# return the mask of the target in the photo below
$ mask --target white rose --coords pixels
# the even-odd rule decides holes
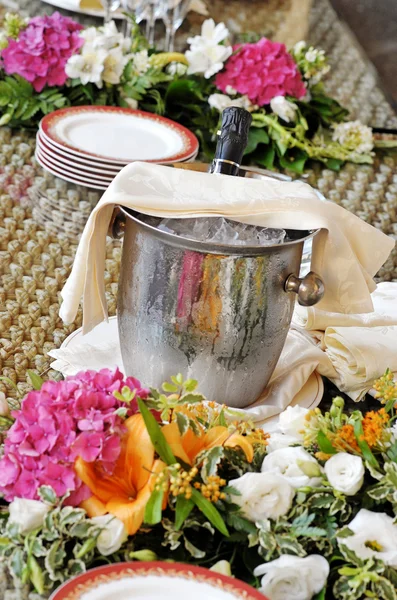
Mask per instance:
[[[25,535],[42,526],[45,518],[51,507],[40,501],[20,498],[16,498],[9,504],[9,522],[18,525],[20,534]]]
[[[266,456],[262,464],[262,473],[273,473],[283,477],[287,481],[295,488],[308,486],[315,487],[321,484],[321,468],[314,457],[301,447],[288,447],[277,450]]]
[[[118,551],[127,538],[128,536],[126,529],[123,522],[114,516],[108,514],[103,516],[93,517],[91,520],[94,524],[98,525],[102,530],[97,539],[97,549],[104,557]]]
[[[332,456],[326,463],[324,469],[329,482],[333,488],[347,495],[351,496],[356,494],[362,486],[364,481],[365,468],[361,457],[352,455],[344,452],[340,452]]]
[[[397,568],[397,526],[394,522],[394,519],[385,513],[378,513],[370,511],[362,508],[348,525],[349,529],[353,531],[354,535],[337,539],[339,543],[344,545],[355,552],[358,557],[364,560],[371,558],[379,559],[391,567]]]
[[[282,96],[276,96],[270,101],[270,105],[273,112],[281,118],[287,122],[291,122],[295,121],[298,108],[297,105],[287,100]]]
[[[229,484],[241,493],[239,496],[233,496],[233,501],[240,506],[245,517],[252,522],[261,521],[265,519],[276,519],[285,514],[290,510],[295,492],[291,485],[283,478],[277,475],[257,473],[247,473],[235,480],[230,481]]]
[[[279,415],[278,425],[278,429],[283,433],[303,440],[303,434],[306,422],[306,417],[309,411],[308,409],[302,407],[298,406],[290,406]]]
[[[266,448],[268,454],[280,449],[288,447],[295,444],[301,444],[301,440],[298,438],[278,432],[273,432],[275,433],[271,433]]]
[[[282,555],[277,559],[264,564],[257,567],[254,572],[255,576],[265,575],[262,579],[260,591],[266,596],[272,600],[311,600],[313,596],[322,590],[327,580],[330,570],[328,561],[323,557],[319,555],[310,555],[303,558],[289,555]]]

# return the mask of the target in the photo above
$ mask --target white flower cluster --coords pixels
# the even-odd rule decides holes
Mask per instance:
[[[233,501],[240,506],[245,517],[262,528],[270,524],[269,519],[276,519],[288,513],[291,508],[297,488],[321,486],[325,477],[334,489],[346,495],[355,495],[361,488],[364,482],[364,465],[361,457],[342,452],[333,455],[322,468],[314,457],[302,447],[306,416],[309,411],[299,406],[287,408],[279,417],[278,430],[271,434],[267,449],[268,453],[264,459],[260,473],[247,473],[229,484],[241,494],[233,497]],[[329,573],[329,565],[326,559],[318,555],[310,555],[303,558],[295,556],[284,555],[279,558],[258,567],[255,572],[256,576],[263,576],[261,584],[261,592],[273,600],[310,600],[325,586]],[[362,508],[348,526],[353,534],[340,540],[361,558],[377,557],[392,567],[397,567],[397,525],[393,523],[393,519],[384,513],[375,513]]]
[[[118,30],[113,20],[100,28],[90,27],[82,31],[80,35],[84,38],[84,44],[81,49],[79,54],[76,54],[69,58],[65,70],[68,77],[75,79],[79,79],[84,86],[90,83],[94,83],[98,88],[102,88],[104,82],[115,85],[119,84],[125,67],[128,62],[133,56],[129,52],[131,45],[131,40],[124,37]]]
[[[223,44],[230,33],[223,22],[216,25],[213,19],[207,19],[202,26],[201,35],[188,38],[188,42],[190,47],[185,54],[189,64],[187,74],[203,74],[206,79],[208,79],[221,70],[225,62],[232,55],[232,46]]]
[[[330,70],[330,66],[328,65],[324,50],[320,50],[313,47],[312,46],[308,47],[305,41],[301,41],[294,45],[292,53],[301,71],[304,78],[312,85],[319,83],[322,79]]]
[[[359,120],[349,122],[336,124],[332,125],[334,130],[333,135],[333,141],[337,142],[349,150],[356,153],[363,154],[371,152],[374,144],[373,139],[372,130],[370,127],[363,125]]]

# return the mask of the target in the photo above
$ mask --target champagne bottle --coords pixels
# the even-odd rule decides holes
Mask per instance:
[[[248,142],[248,136],[252,118],[251,114],[243,108],[237,107],[229,107],[224,110],[222,114],[222,125],[219,134],[215,155],[210,167],[209,172],[215,174],[221,173],[229,175],[238,176],[243,154]]]

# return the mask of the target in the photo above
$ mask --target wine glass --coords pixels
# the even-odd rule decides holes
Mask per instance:
[[[100,0],[101,3],[104,9],[104,22],[105,24],[111,21],[112,17],[112,13],[119,8],[121,4],[121,0]]]
[[[174,49],[175,37],[176,32],[182,24],[191,6],[192,0],[162,0],[162,6],[161,15],[166,27],[165,50],[171,53]]]
[[[135,18],[135,22],[139,25],[146,17],[146,13],[147,5],[149,0],[122,0],[122,6],[125,11],[129,13],[133,13]],[[127,18],[125,22],[125,37],[131,37],[132,28],[132,24],[131,20]]]
[[[155,27],[156,19],[160,17],[162,7],[161,0],[122,0],[122,4],[124,9],[129,12],[133,12],[135,15],[135,20],[138,25],[141,21],[146,20],[146,36],[151,46],[155,45],[154,44]],[[126,36],[130,38],[131,32],[131,28],[132,26],[130,21],[127,21]]]

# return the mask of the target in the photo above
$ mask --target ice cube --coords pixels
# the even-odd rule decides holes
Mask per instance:
[[[279,229],[267,228],[263,228],[257,232],[257,235],[260,245],[266,245],[279,244],[283,242],[285,238],[286,234],[285,230]]]
[[[223,218],[218,218],[212,225],[210,229],[210,236],[207,241],[218,243],[229,244],[233,245],[238,239],[238,233],[234,227],[227,220]]]

